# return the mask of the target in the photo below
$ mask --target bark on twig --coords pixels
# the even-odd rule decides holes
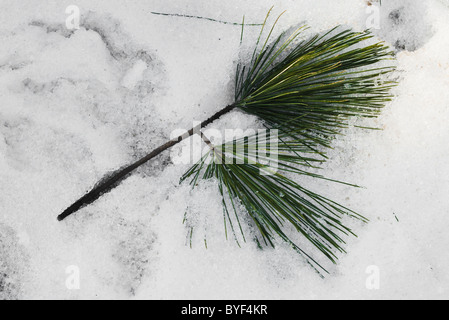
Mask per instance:
[[[191,129],[184,134],[160,146],[144,157],[136,162],[126,167],[122,168],[100,180],[92,190],[82,197],[69,207],[61,214],[58,217],[58,221],[62,221],[86,206],[91,204],[107,193],[111,191],[119,185],[132,174],[132,172],[144,164],[153,159],[165,151],[169,149],[195,134],[201,134],[201,129],[206,127],[224,115],[235,109],[237,105],[233,104],[223,109],[196,127]]]

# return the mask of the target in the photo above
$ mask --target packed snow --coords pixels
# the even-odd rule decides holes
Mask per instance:
[[[383,0],[380,8],[377,1],[357,0],[283,0],[279,1],[157,0],[86,0],[68,1],[0,0],[0,299],[405,299],[449,299],[449,256],[446,251],[449,244],[449,129],[449,0]],[[157,15],[153,12],[204,17],[227,22],[260,24],[275,4],[269,23],[285,10],[276,32],[305,23],[316,33],[344,24],[360,31],[371,27],[378,38],[390,44],[397,54],[398,80],[394,101],[388,104],[379,119],[362,121],[363,125],[379,127],[384,130],[347,129],[335,142],[321,173],[332,178],[358,184],[365,188],[358,189],[321,181],[305,181],[306,185],[350,207],[370,219],[369,225],[347,220],[359,238],[347,238],[346,251],[335,266],[319,258],[331,273],[322,278],[296,253],[280,241],[274,249],[259,250],[251,240],[238,246],[224,231],[221,198],[213,181],[205,182],[193,191],[188,184],[179,184],[179,179],[190,166],[173,163],[172,157],[186,157],[187,143],[179,145],[142,168],[115,190],[63,222],[56,221],[57,215],[90,188],[106,173],[136,160],[169,139],[175,130],[190,129],[195,121],[202,121],[231,102],[236,61],[250,52],[260,30],[260,26],[246,26],[241,44],[241,26],[197,18]],[[209,128],[254,128],[260,125],[256,118],[234,111]]]

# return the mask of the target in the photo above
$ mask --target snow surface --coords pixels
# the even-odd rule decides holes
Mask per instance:
[[[86,0],[68,1],[0,0],[0,286],[0,299],[241,299],[404,299],[449,298],[448,248],[449,202],[449,55],[449,3],[445,0],[383,0],[380,12],[380,28],[375,33],[396,48],[400,81],[395,100],[386,107],[381,117],[363,124],[381,127],[382,131],[351,129],[338,139],[323,172],[326,176],[359,184],[367,188],[355,189],[324,182],[306,181],[307,185],[360,212],[372,221],[366,225],[348,221],[359,237],[348,239],[347,254],[341,256],[338,266],[328,266],[331,273],[323,280],[296,254],[284,245],[261,251],[250,241],[239,248],[233,240],[225,240],[220,196],[213,182],[204,183],[193,193],[188,185],[179,185],[179,179],[189,166],[172,164],[167,153],[142,169],[113,192],[61,224],[55,217],[107,172],[128,163],[167,140],[174,129],[191,128],[193,121],[201,121],[232,101],[232,85],[236,59],[251,48],[259,31],[259,27],[246,27],[244,41],[240,46],[241,27],[204,20],[152,15],[151,11],[194,15],[235,22],[240,22],[244,14],[247,23],[261,23],[271,5],[275,4],[273,17],[286,9],[279,31],[306,22],[317,33],[341,23],[363,31],[370,12],[365,0],[284,0],[280,1],[156,0]],[[213,124],[216,129],[253,127],[259,125],[253,117],[236,112]],[[65,25],[67,7],[74,4],[81,9],[80,30],[68,30]],[[79,270],[80,289],[66,286],[73,270]],[[377,270],[380,276],[378,288],[370,286]],[[183,155],[186,145],[175,148],[174,154]],[[191,226],[195,230],[190,245]]]

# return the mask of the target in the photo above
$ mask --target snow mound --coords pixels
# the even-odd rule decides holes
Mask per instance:
[[[24,250],[20,244],[20,241],[13,229],[2,224],[0,224],[0,300],[11,300],[20,299],[22,296],[23,283],[25,280],[25,272],[28,258],[26,255]]]

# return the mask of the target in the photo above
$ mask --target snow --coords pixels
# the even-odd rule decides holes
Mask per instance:
[[[170,152],[143,168],[114,191],[61,224],[55,217],[107,172],[126,164],[166,141],[175,129],[190,128],[194,121],[201,121],[231,102],[235,63],[240,56],[248,53],[258,34],[259,27],[246,27],[242,47],[240,43],[241,27],[204,20],[154,15],[150,12],[189,14],[233,22],[260,23],[274,2],[266,0],[221,2],[216,0],[172,1],[77,0],[81,15],[79,30],[67,30],[66,25],[68,1],[0,0],[0,9],[0,174],[0,299],[241,299],[406,299],[449,298],[448,254],[449,197],[449,132],[447,128],[449,117],[449,5],[448,1],[383,0],[380,12],[380,28],[374,33],[397,49],[399,82],[395,100],[387,106],[379,119],[363,122],[368,125],[382,127],[383,131],[349,130],[335,142],[330,161],[322,169],[326,176],[363,185],[364,189],[354,189],[325,182],[307,181],[308,186],[350,206],[372,220],[366,225],[349,221],[359,238],[350,238],[337,266],[328,266],[331,274],[322,279],[297,254],[281,243],[273,250],[260,251],[250,240],[238,247],[230,235],[226,241],[223,225],[221,200],[214,182],[206,182],[193,192],[188,185],[179,185],[179,179],[189,166],[170,163]],[[306,22],[316,32],[342,24],[363,31],[369,17],[365,0],[284,0],[276,2],[273,17],[287,10],[280,22],[280,30]],[[256,118],[235,111],[214,124],[214,129],[258,127]],[[79,289],[66,285],[79,270]],[[185,159],[185,143],[172,151]]]

